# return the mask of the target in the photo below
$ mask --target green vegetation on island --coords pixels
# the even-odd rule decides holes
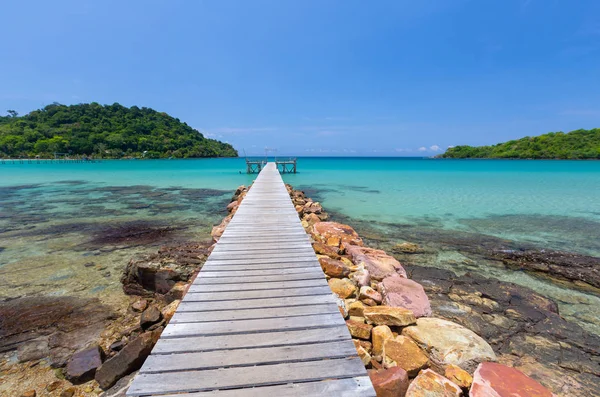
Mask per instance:
[[[467,146],[457,146],[450,148],[443,154],[438,157],[445,158],[495,158],[518,159],[600,159],[600,129],[589,130],[579,129],[568,133],[558,132],[549,133],[534,137],[527,137],[490,146],[481,146],[477,147]]]
[[[133,106],[129,108],[116,103],[112,105],[102,105],[95,103],[66,106],[55,103],[21,117],[13,110],[9,110],[7,116],[0,116],[0,157],[38,157],[49,158],[54,157],[54,153],[64,153],[74,156],[91,156],[107,158],[137,157],[152,158],[237,157],[238,153],[231,145],[205,137],[198,131],[168,114],[144,107]]]

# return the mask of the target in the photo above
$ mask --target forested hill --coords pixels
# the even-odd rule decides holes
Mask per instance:
[[[4,117],[0,116],[0,157],[53,157],[55,152],[73,155],[84,155],[107,158],[137,157],[152,158],[234,157],[238,155],[237,151],[229,144],[206,138],[198,131],[165,113],[159,112],[149,108],[133,106],[128,108],[117,103],[103,106],[97,103],[83,104],[67,106],[55,103],[20,117],[13,111],[8,111],[9,115]]]
[[[467,146],[457,146],[450,148],[439,157],[448,158],[503,158],[526,159],[600,159],[600,128],[588,130],[576,130],[568,133],[558,132],[549,133],[534,137],[527,137],[490,146],[481,146],[477,147]]]

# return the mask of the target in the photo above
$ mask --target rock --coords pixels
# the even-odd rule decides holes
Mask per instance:
[[[160,321],[162,316],[161,313],[156,306],[149,306],[142,314],[140,320],[140,325],[142,329],[146,329]]]
[[[406,278],[395,275],[385,278],[380,284],[380,288],[383,298],[383,304],[388,306],[397,307],[402,307],[411,310],[416,317],[431,316],[432,312],[429,300],[421,284]]]
[[[232,217],[231,213],[229,216],[225,217],[219,225],[213,227],[211,232],[211,236],[212,236],[214,241],[217,242],[220,238],[221,237],[232,218]]]
[[[384,251],[360,246],[349,245],[345,247],[346,252],[351,258],[353,263],[360,267],[361,266],[365,268],[369,273],[372,280],[381,280],[388,276],[398,274],[406,278],[406,272],[399,262],[393,257],[389,255]]]
[[[170,290],[167,294],[164,295],[164,298],[167,303],[170,303],[176,300],[182,300],[187,291],[189,284],[188,284],[184,282],[177,282]]]
[[[126,391],[128,390],[137,374],[137,371],[134,372],[120,379],[111,387],[103,392],[100,397],[126,397]]]
[[[350,270],[342,261],[334,259],[327,257],[322,257],[318,259],[322,269],[325,274],[331,277],[338,278],[342,278],[346,277],[350,274]]]
[[[361,286],[359,293],[359,299],[362,300],[370,299],[377,303],[381,303],[382,302],[382,298],[381,294],[369,286]]]
[[[36,390],[29,390],[23,393],[22,393],[20,397],[36,397],[37,395],[37,394]]]
[[[369,340],[371,335],[372,325],[366,324],[365,323],[353,320],[347,320],[346,323],[351,335],[356,338],[362,339]]]
[[[415,253],[419,251],[419,246],[414,243],[407,242],[403,243],[400,243],[395,245],[392,249],[392,251],[402,253]]]
[[[404,397],[409,385],[408,375],[404,370],[398,367],[378,370],[369,370],[368,373],[376,393],[377,397]]]
[[[120,340],[113,343],[109,346],[109,349],[116,352],[122,350],[122,349],[125,345],[126,344],[122,341]]]
[[[347,305],[348,310],[348,314],[351,316],[355,316],[364,317],[363,315],[364,311],[364,304],[359,301],[355,301]]]
[[[104,362],[100,368],[96,371],[95,379],[102,389],[108,389],[118,380],[122,377],[140,368],[147,357],[150,353],[159,336],[161,330],[145,332],[130,342],[119,352],[113,357]]]
[[[490,396],[497,397],[527,397],[531,396],[542,397],[550,397],[554,396],[551,392],[535,380],[527,376],[518,370],[501,364],[486,362],[480,364],[475,371],[472,384],[469,395],[473,397],[486,397]]]
[[[340,298],[336,296],[335,298],[339,311],[343,318],[347,318],[349,314],[347,308],[347,306],[345,300]]]
[[[356,272],[352,274],[351,279],[360,287],[366,286],[370,286],[371,282],[371,278],[369,273],[366,269],[362,268],[359,268]]]
[[[380,325],[374,327],[371,332],[373,349],[372,352],[374,356],[382,356],[384,353],[384,345],[386,341],[394,337],[392,332],[390,328],[386,325]]]
[[[369,365],[372,359],[371,355],[369,353],[364,347],[360,346],[358,346],[356,350],[359,357],[365,366]]]
[[[444,375],[447,378],[457,385],[463,389],[467,389],[471,386],[473,379],[471,375],[467,372],[459,367],[451,364],[446,367]]]
[[[410,377],[416,376],[420,370],[426,368],[429,362],[428,358],[425,354],[414,341],[407,337],[400,335],[398,336],[387,340],[384,344],[384,358],[387,365],[391,366],[395,365],[405,370]]]
[[[408,388],[406,395],[406,397],[458,397],[462,396],[462,392],[459,386],[442,376],[429,369],[426,369],[419,374],[413,381]]]
[[[77,389],[73,387],[69,387],[61,392],[60,397],[73,397],[75,394],[77,390]]]
[[[333,278],[328,281],[329,286],[333,293],[335,293],[339,298],[345,299],[356,294],[356,286],[348,279],[341,279]]]
[[[51,392],[56,390],[60,387],[62,386],[63,382],[61,381],[54,381],[47,385],[45,388],[46,391]]]
[[[430,359],[438,366],[443,367],[453,364],[471,373],[479,363],[486,361],[496,361],[496,355],[488,343],[472,331],[458,324],[445,320],[437,318],[419,318],[415,326],[410,326],[403,329],[401,334],[411,338],[418,344],[429,352]]]
[[[329,257],[333,259],[339,259],[340,257],[338,248],[330,246],[320,242],[313,242],[312,245],[314,250],[316,254],[324,255]]]
[[[356,339],[352,339],[352,340],[357,350],[359,346],[364,348],[367,352],[371,353],[372,351],[372,343],[367,340]]]
[[[305,221],[309,230],[316,224],[322,221],[318,214],[310,213],[309,214],[305,214],[301,220]]]
[[[41,337],[30,341],[19,346],[17,350],[17,357],[20,362],[24,362],[38,360],[47,357],[50,351],[48,344],[48,337]]]
[[[175,313],[177,309],[179,304],[182,301],[178,300],[174,300],[169,304],[162,309],[161,312],[162,316],[165,320],[165,321],[169,322]]]
[[[81,384],[94,379],[97,368],[101,366],[102,364],[104,353],[98,345],[96,345],[80,351],[79,351],[73,355],[67,364],[65,376],[67,380],[74,384]]]
[[[411,310],[398,307],[380,306],[366,306],[363,311],[365,319],[377,325],[400,326],[405,326],[413,324],[417,321]]]
[[[148,305],[148,301],[147,300],[142,298],[134,302],[131,306],[134,311],[138,312],[142,312],[146,309]]]
[[[362,240],[353,228],[347,225],[334,222],[320,222],[313,225],[311,232],[316,241],[318,241],[334,247],[340,247],[342,243],[354,245],[361,245],[363,244]]]

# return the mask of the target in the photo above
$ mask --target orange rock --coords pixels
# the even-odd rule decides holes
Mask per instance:
[[[473,397],[485,397],[489,396],[500,397],[527,397],[531,396],[542,397],[552,397],[554,396],[550,391],[535,380],[529,377],[518,370],[501,364],[489,362],[484,362],[479,365],[474,373],[473,380],[469,395]]]
[[[363,311],[365,319],[377,325],[402,326],[410,325],[416,323],[416,319],[411,310],[399,307],[379,306],[366,306]]]
[[[353,296],[356,292],[356,286],[348,279],[343,279],[333,278],[328,281],[329,286],[333,293],[334,293],[339,297],[343,299]]]
[[[459,367],[451,364],[446,367],[444,376],[459,386],[464,389],[468,389],[471,385],[473,380],[472,376],[467,372]]]
[[[358,300],[347,305],[348,313],[351,316],[357,316],[364,317],[364,304]]]
[[[361,286],[359,294],[359,299],[361,300],[370,299],[378,303],[382,303],[382,298],[381,294],[369,286]]]
[[[319,262],[324,273],[330,277],[339,278],[343,278],[349,276],[350,270],[342,261],[326,257],[319,258]]]
[[[409,338],[400,335],[392,339],[388,339],[384,344],[384,349],[385,361],[391,365],[394,363],[405,370],[411,377],[416,375],[422,369],[426,368],[429,362],[428,358],[422,350],[418,347],[416,343]]]
[[[406,278],[406,272],[399,262],[393,257],[389,255],[384,251],[355,245],[349,245],[345,248],[347,253],[351,258],[353,263],[360,267],[363,266],[369,273],[372,280],[381,280],[388,276],[399,274],[399,275]]]
[[[406,397],[458,397],[462,396],[462,391],[459,386],[442,376],[429,369],[420,372],[418,376],[413,381],[408,388],[406,395]]]
[[[352,339],[356,349],[358,349],[358,347],[363,347],[367,352],[371,353],[372,349],[372,345],[370,341],[357,339]]]
[[[320,222],[313,225],[311,233],[316,240],[331,246],[339,247],[342,243],[346,243],[356,245],[361,245],[363,244],[362,240],[353,228],[347,225],[334,222]]]
[[[381,356],[384,352],[384,345],[386,341],[393,338],[394,336],[390,328],[386,325],[380,325],[373,328],[371,333],[372,335],[373,355],[377,356]]]
[[[368,373],[376,393],[377,397],[404,397],[409,385],[408,375],[404,370],[398,367],[379,370],[369,370]]]
[[[369,340],[371,335],[372,325],[362,323],[358,321],[352,320],[347,320],[346,323],[351,335],[356,338],[362,339]]]

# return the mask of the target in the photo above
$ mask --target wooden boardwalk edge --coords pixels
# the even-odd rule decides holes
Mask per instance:
[[[274,163],[268,163],[262,170],[166,328],[127,392],[128,396],[196,397],[211,396],[231,397],[282,396],[376,396],[362,361],[358,357],[349,332],[337,307],[336,298],[330,291],[308,237],[301,224],[283,181]]]

